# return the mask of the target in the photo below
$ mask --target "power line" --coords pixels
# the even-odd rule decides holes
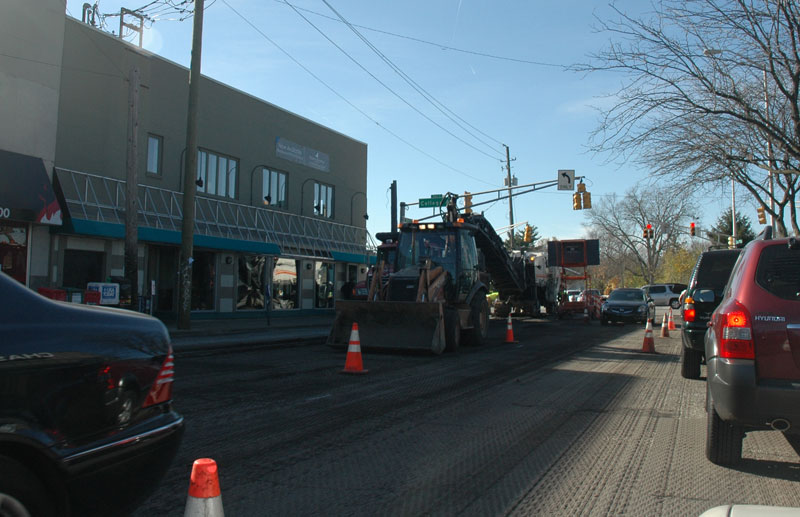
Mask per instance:
[[[388,91],[417,113],[440,129],[474,150],[492,159],[500,159],[489,154],[463,139],[434,120],[412,104],[380,79],[329,37],[329,36],[300,12],[292,7],[298,15],[302,18],[343,54]]]
[[[363,35],[326,0],[322,0],[335,15],[395,72],[434,107],[463,130],[478,141],[491,149],[495,148],[476,136],[461,124],[458,119],[471,128],[501,145],[500,141],[489,136],[472,125],[456,114],[421,86],[403,71]]]
[[[445,167],[464,176],[475,180],[485,184],[494,186],[494,184],[486,182],[485,180],[469,174],[442,161],[408,141],[376,120],[345,97],[290,54],[251,22],[251,21],[230,5],[227,0],[221,0],[228,8],[266,40],[307,73],[343,101],[359,113],[392,136],[418,152]]]
[[[434,46],[442,50],[446,50],[479,56],[494,59],[520,63],[548,67],[559,68],[563,70],[567,70],[568,66],[560,64],[516,58],[463,49],[414,37],[374,28],[361,25],[353,24],[354,27],[398,38],[405,39],[430,46]],[[308,9],[295,6],[284,0],[274,0],[275,2],[288,5],[299,10],[324,18],[342,23],[342,21],[330,16]]]

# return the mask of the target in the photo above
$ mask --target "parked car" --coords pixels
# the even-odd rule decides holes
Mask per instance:
[[[567,301],[570,302],[575,302],[579,301],[579,297],[582,291],[578,290],[567,290],[566,294],[567,296]]]
[[[732,272],[721,302],[714,312],[705,339],[705,351],[707,359],[707,422],[706,453],[708,460],[721,465],[733,465],[741,460],[743,438],[747,432],[770,429],[782,431],[791,445],[800,453],[800,240],[795,238],[771,240],[771,228],[767,228],[760,238],[746,245]],[[711,298],[710,289],[696,295]]]
[[[648,296],[652,298],[656,306],[669,306],[675,309],[680,309],[680,292],[687,288],[687,284],[671,283],[665,283],[663,284],[653,284],[644,286],[643,289],[647,292]]]
[[[45,516],[86,515],[126,515],[157,486],[177,451],[183,432],[183,418],[172,409],[173,358],[169,336],[163,324],[155,318],[126,310],[58,302],[40,296],[4,273],[0,273],[0,490],[0,514]]]
[[[648,319],[655,317],[655,307],[652,300],[646,294],[643,289],[635,288],[620,288],[612,291],[601,307],[601,324],[606,325],[610,322],[617,322],[646,323]]]
[[[690,278],[686,293],[683,298],[681,336],[682,343],[681,364],[681,374],[684,378],[699,379],[705,356],[704,338],[711,315],[714,310],[722,299],[723,290],[741,250],[736,248],[731,250],[712,250],[704,252],[698,258]],[[704,291],[710,291],[702,297],[696,295]]]

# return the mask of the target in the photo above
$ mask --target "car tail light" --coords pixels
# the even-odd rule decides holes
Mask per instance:
[[[754,346],[749,314],[743,306],[737,303],[735,303],[730,312],[724,312],[719,315],[722,321],[722,333],[720,341],[720,357],[727,358],[750,359],[755,359]]]
[[[694,307],[694,300],[690,297],[685,298],[685,303],[682,317],[685,322],[694,322],[696,318],[696,310]]]
[[[168,355],[164,361],[154,382],[142,406],[143,408],[171,400],[172,396],[172,389],[174,374],[174,357],[170,346]]]

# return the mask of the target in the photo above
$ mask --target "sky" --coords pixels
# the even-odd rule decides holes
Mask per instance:
[[[316,0],[206,0],[201,73],[368,145],[368,229],[371,234],[390,230],[390,183],[398,181],[398,200],[410,203],[436,194],[478,192],[503,188],[506,175],[506,145],[510,152],[512,173],[520,185],[556,180],[559,169],[570,169],[584,178],[593,203],[648,179],[648,172],[633,164],[608,163],[608,156],[589,153],[590,134],[600,121],[597,109],[610,104],[622,78],[611,74],[586,75],[566,70],[571,64],[588,62],[590,54],[606,47],[609,35],[595,31],[596,19],[615,16],[608,4],[589,0],[536,1],[418,0],[394,1]],[[535,225],[543,238],[573,239],[585,237],[586,210],[572,210],[572,192],[550,187],[513,198],[514,221]],[[192,20],[170,8],[146,25],[143,48],[188,68],[191,54]],[[472,202],[495,201],[479,207],[496,229],[509,225],[508,193],[475,196]],[[98,0],[99,13],[109,14],[150,5],[152,0]],[[710,226],[730,203],[729,195],[705,205],[705,220]],[[646,4],[637,0],[616,0],[615,7],[634,15]],[[67,0],[67,14],[80,20],[83,0]],[[409,207],[408,218],[431,216],[433,210]],[[119,30],[119,17],[107,17],[108,30]],[[154,5],[181,4],[181,0],[157,0]],[[337,208],[349,207],[349,200],[339,200]]]

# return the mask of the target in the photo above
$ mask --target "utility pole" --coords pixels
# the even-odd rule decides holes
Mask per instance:
[[[391,184],[391,226],[390,231],[393,232],[397,230],[398,221],[397,220],[397,183],[394,179]]]
[[[508,202],[509,200],[509,222],[510,226],[509,231],[509,239],[510,249],[514,249],[514,223],[513,214],[512,191],[512,180],[510,160],[510,151],[509,147],[503,144],[506,150],[507,170]]]
[[[201,75],[202,34],[203,26],[204,0],[195,0],[192,49],[189,82],[189,92],[187,122],[186,151],[183,193],[182,241],[180,260],[180,278],[181,284],[179,306],[178,329],[190,329],[193,250],[193,239],[195,215],[195,205],[197,162],[197,143],[199,86]]]
[[[140,80],[138,67],[134,66],[130,71],[129,86],[128,136],[127,143],[126,177],[125,232],[125,250],[124,267],[126,279],[130,282],[131,290],[131,310],[138,310],[138,223],[138,180],[137,176],[138,140],[138,115]]]

